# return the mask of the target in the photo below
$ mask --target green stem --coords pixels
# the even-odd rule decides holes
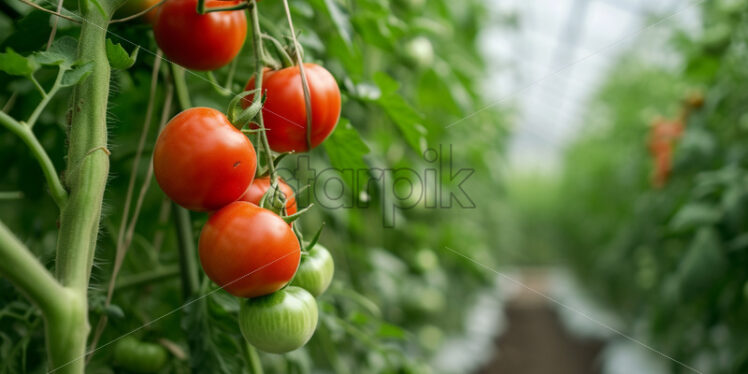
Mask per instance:
[[[46,98],[48,95],[36,78],[32,75],[30,75],[29,78],[32,82],[43,98]]]
[[[50,188],[50,193],[57,204],[61,209],[65,206],[68,196],[67,192],[60,181],[58,174],[51,160],[29,126],[25,126],[14,119],[4,112],[0,112],[0,123],[21,138],[24,143],[28,146],[32,154],[38,161]]]
[[[263,369],[259,355],[255,347],[249,343],[245,341],[245,344],[247,356],[247,360],[250,366],[250,374],[263,374]]]
[[[245,3],[240,3],[240,4],[232,6],[220,7],[215,7],[207,9],[204,10],[204,13],[227,11],[240,10],[248,8],[248,5]]]
[[[264,66],[262,56],[263,58],[262,34],[260,28],[258,9],[256,1],[253,0],[250,9],[250,21],[252,29],[252,42],[255,65],[255,88],[262,92],[263,70]],[[271,185],[276,183],[277,177],[272,155],[264,125],[262,110],[256,115],[256,121],[260,130],[259,135],[259,139],[266,157],[271,180]]]
[[[40,115],[50,101],[61,87],[62,80],[65,70],[60,67],[55,81],[52,87],[49,92],[44,95],[41,101],[37,106],[27,121],[27,126],[32,128]]]
[[[64,309],[66,291],[51,274],[34,256],[24,244],[20,242],[4,224],[0,222],[0,260],[0,273],[6,277],[27,295],[41,310],[45,316],[59,315],[59,311]]]
[[[23,192],[19,191],[2,191],[4,192],[0,192],[0,200],[11,200],[22,199],[24,196]]]
[[[185,77],[185,70],[181,67],[175,64],[171,64],[173,73],[173,78],[177,95],[178,101],[182,111],[192,107],[188,89],[186,84]]]
[[[174,277],[180,274],[180,267],[176,265],[169,265],[157,268],[151,271],[147,271],[121,278],[116,285],[115,290],[119,291],[125,289],[141,286],[145,284],[153,283],[173,277]]]
[[[184,299],[186,300],[196,294],[199,288],[199,276],[197,264],[195,257],[196,253],[190,215],[188,211],[176,204],[172,204],[172,211],[174,216],[177,233],[180,266]],[[185,79],[184,69],[173,64],[172,63],[174,84],[181,109],[185,110],[191,107],[191,103]]]
[[[186,300],[193,296],[199,288],[199,282],[197,262],[195,257],[196,253],[189,212],[185,209],[173,203],[172,207],[177,231],[178,245],[182,284],[184,295],[184,299]]]
[[[107,137],[106,114],[109,93],[110,69],[105,46],[110,9],[114,4],[108,2],[92,4],[88,1],[81,1],[80,6],[84,22],[81,26],[77,56],[80,60],[93,62],[93,69],[89,76],[74,88],[71,100],[66,179],[70,193],[68,200],[61,212],[57,249],[56,269],[57,279],[73,294],[65,314],[47,323],[47,336],[51,371],[58,373],[84,373],[86,341],[90,330],[87,301],[88,284],[98,236],[102,205],[109,169],[109,153],[107,149]]]

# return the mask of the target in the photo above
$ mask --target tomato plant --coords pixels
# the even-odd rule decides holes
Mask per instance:
[[[242,303],[239,318],[239,326],[245,339],[262,351],[273,353],[285,353],[298,349],[308,342],[314,333],[318,320],[318,308],[314,297],[304,289],[297,287],[291,286],[267,296],[250,299]]]
[[[243,45],[246,37],[247,29],[246,18],[243,11],[223,11],[198,14],[196,8],[199,0],[170,0],[162,5],[153,28],[156,41],[168,59],[189,69],[200,70],[214,70],[227,64],[236,57]],[[239,1],[206,0],[206,8],[224,6],[228,4],[237,4]]]
[[[257,161],[254,147],[247,137],[234,127],[223,114],[212,108],[192,108],[182,112],[171,119],[160,134],[155,145],[153,161],[155,177],[165,194],[178,204],[188,209],[199,211],[208,211],[217,209],[240,198],[250,185],[254,177]]]
[[[114,349],[114,361],[116,365],[129,371],[137,373],[156,373],[163,367],[167,360],[167,353],[165,348],[158,344],[143,342],[132,336],[127,336],[116,342]]]
[[[316,297],[320,295],[328,288],[333,277],[334,269],[334,264],[333,259],[329,251],[320,244],[316,244],[307,252],[302,254],[299,267],[291,285],[297,286],[306,290]]]
[[[270,176],[260,177],[255,179],[244,194],[238,200],[250,202],[256,205],[259,205],[263,197],[271,187]],[[283,195],[286,202],[285,205],[285,214],[292,215],[297,212],[297,207],[295,195],[293,190],[286,182],[279,178],[278,181],[278,186]],[[267,201],[272,201],[272,196],[266,197]]]
[[[302,83],[299,68],[295,66],[275,71],[269,70],[264,71],[262,88],[267,97],[263,107],[265,126],[268,130],[267,135],[271,149],[277,152],[304,152],[310,150],[307,144],[307,113]],[[309,87],[311,100],[311,129],[310,134],[311,148],[318,147],[332,132],[339,119],[341,108],[341,102],[340,91],[334,77],[324,68],[316,64],[306,63],[304,67]],[[246,89],[254,88],[255,82],[254,76],[247,82]]]
[[[300,257],[300,246],[296,237],[290,227],[275,213],[247,202],[239,201],[225,206],[212,215],[201,231],[199,243],[199,251],[202,267],[209,278],[233,295],[243,297],[254,297],[268,294],[278,290],[290,281],[297,269]]]

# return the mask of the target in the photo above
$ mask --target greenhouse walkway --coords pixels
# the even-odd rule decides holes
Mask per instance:
[[[506,330],[497,338],[494,356],[478,373],[483,374],[520,374],[571,374],[600,373],[598,357],[604,346],[603,341],[595,339],[584,339],[573,336],[564,327],[553,305],[545,298],[524,288],[505,304]],[[547,286],[545,277],[536,275],[522,278],[527,286],[544,294]]]

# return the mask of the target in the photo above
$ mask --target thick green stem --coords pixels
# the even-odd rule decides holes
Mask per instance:
[[[60,180],[54,165],[44,149],[32,131],[30,127],[22,124],[17,121],[4,112],[0,112],[0,123],[21,138],[21,139],[29,148],[31,152],[39,163],[49,186],[51,195],[59,207],[63,208],[66,202],[68,195]]]
[[[109,18],[105,13],[114,9],[103,9],[90,2],[82,0],[80,5],[85,21],[81,27],[78,49],[78,58],[84,61],[93,61],[92,74],[74,88],[70,110],[71,118],[68,136],[69,144],[67,160],[66,180],[70,193],[67,203],[61,212],[59,236],[57,246],[57,279],[74,295],[66,313],[56,320],[48,322],[47,331],[51,370],[57,373],[84,373],[86,342],[90,328],[87,312],[87,291],[99,228],[102,205],[109,167],[109,154],[107,147],[106,109],[108,101],[110,69],[105,50],[105,42]],[[104,1],[103,6],[112,5]]]

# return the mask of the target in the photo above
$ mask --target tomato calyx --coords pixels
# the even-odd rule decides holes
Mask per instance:
[[[227,112],[229,120],[236,128],[245,132],[261,132],[263,129],[258,129],[242,130],[246,127],[255,119],[262,109],[267,98],[265,94],[257,95],[261,90],[256,88],[245,91],[237,95],[230,101]],[[245,108],[243,108],[242,103],[248,96],[252,96],[251,104]]]

